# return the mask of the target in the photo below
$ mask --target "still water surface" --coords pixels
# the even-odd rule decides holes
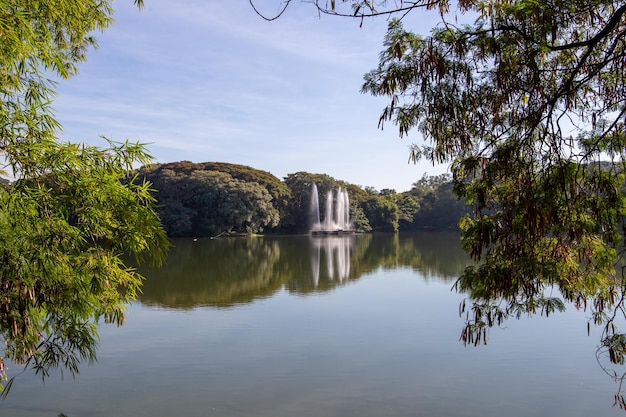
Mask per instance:
[[[18,376],[8,398],[0,403],[0,416],[95,416],[189,416],[322,417],[329,416],[598,416],[621,415],[625,412],[611,406],[619,386],[604,372],[595,355],[600,335],[594,330],[587,336],[587,314],[568,306],[566,313],[508,321],[504,327],[490,330],[488,345],[466,347],[458,340],[465,321],[458,311],[464,296],[451,290],[456,277],[470,262],[458,244],[458,235],[441,233],[313,238],[308,236],[207,240],[177,240],[165,268],[142,270],[147,277],[140,299],[130,307],[124,326],[102,326],[97,364],[84,365],[76,379],[55,375],[43,382],[28,372]]]

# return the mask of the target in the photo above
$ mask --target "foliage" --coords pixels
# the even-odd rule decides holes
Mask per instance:
[[[76,374],[80,360],[95,360],[98,320],[122,324],[126,302],[136,297],[142,277],[124,264],[121,254],[133,255],[140,262],[148,254],[156,262],[163,261],[168,243],[153,206],[149,183],[137,181],[132,172],[134,163],[148,163],[151,158],[140,144],[110,142],[106,149],[58,142],[55,136],[60,127],[52,115],[50,106],[53,94],[53,82],[45,76],[68,77],[76,73],[78,63],[85,60],[88,48],[96,44],[91,32],[105,29],[112,20],[110,2],[85,0],[33,1],[1,1],[0,14],[0,98],[0,152],[8,174],[16,180],[12,184],[0,188],[0,335],[3,347],[0,356],[0,378],[7,378],[4,360],[32,367],[44,377],[56,366]],[[1,389],[6,396],[13,378]]]
[[[255,182],[265,187],[271,195],[274,202],[279,202],[282,207],[290,195],[290,191],[286,184],[273,175],[268,172],[242,165],[219,162],[206,162],[201,165],[203,165],[203,169],[224,172],[239,180],[249,182]]]
[[[158,211],[168,235],[172,237],[197,236],[214,236],[229,232],[258,233],[276,232],[289,233],[307,233],[310,228],[311,185],[315,183],[318,189],[320,208],[325,208],[328,191],[341,188],[348,191],[350,203],[350,215],[353,229],[360,232],[381,231],[415,230],[426,228],[455,229],[460,212],[466,208],[451,192],[452,183],[449,176],[423,177],[410,192],[398,193],[391,189],[385,189],[379,192],[371,187],[363,188],[331,177],[325,174],[313,174],[305,172],[290,173],[282,182],[269,173],[241,165],[224,163],[195,163],[184,161],[156,165],[140,170],[140,176],[153,183],[153,194],[158,201]]]
[[[272,204],[278,211],[281,218],[286,217],[286,207],[290,198],[290,191],[286,184],[270,173],[244,165],[221,162],[212,162],[194,163],[187,161],[174,162],[161,165],[161,169],[168,169],[178,174],[183,174],[189,176],[194,171],[205,170],[225,173],[234,179],[243,182],[248,182],[255,183],[262,186],[268,191],[272,198]]]
[[[557,285],[567,299],[602,298],[612,288],[626,206],[622,189],[625,163],[624,102],[626,5],[613,1],[579,2],[540,2],[521,0],[510,2],[482,2],[466,1],[458,3],[459,11],[477,17],[472,24],[458,25],[447,20],[445,15],[429,36],[424,38],[404,30],[401,20],[391,20],[378,68],[366,74],[363,92],[389,97],[390,102],[381,115],[380,124],[390,120],[397,124],[401,136],[416,128],[429,144],[413,148],[413,158],[425,157],[435,162],[452,161],[456,193],[473,206],[473,214],[462,219],[463,245],[481,265],[467,270],[460,278],[459,288],[470,291],[477,285],[490,289],[478,303],[500,297],[516,304],[534,303],[551,285]],[[448,12],[447,0],[428,4]],[[597,303],[594,315],[609,303]]]
[[[424,174],[422,178],[414,183],[410,191],[399,193],[392,189],[385,189],[378,191],[372,187],[365,187],[364,191],[369,195],[362,204],[366,216],[374,231],[413,231],[426,229],[443,230],[458,230],[458,223],[460,218],[470,211],[470,207],[465,204],[463,200],[454,194],[452,178],[450,174],[431,176]]]
[[[261,232],[267,227],[272,228],[279,223],[279,214],[273,203],[272,196],[263,185],[256,182],[239,180],[224,171],[206,170],[204,164],[195,164],[184,162],[159,165],[142,170],[142,175],[154,184],[156,191],[155,196],[158,201],[158,210],[168,234],[173,237],[188,236],[212,236],[234,232],[254,233]]]
[[[421,208],[419,200],[414,196],[408,192],[404,192],[396,195],[394,197],[395,202],[398,207],[398,226],[400,231],[407,231],[415,229],[414,224],[414,218]]]
[[[373,231],[380,232],[398,232],[398,207],[392,198],[379,195],[372,195],[361,203],[365,215],[368,219]]]
[[[410,193],[420,204],[419,210],[415,212],[412,222],[412,227],[417,229],[428,228],[432,228],[440,230],[451,229],[458,230],[459,219],[470,212],[471,208],[460,198],[453,191],[452,177],[448,174],[442,174],[438,176],[428,176],[424,175],[418,182],[414,183]]]

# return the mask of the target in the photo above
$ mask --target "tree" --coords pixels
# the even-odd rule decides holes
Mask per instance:
[[[3,342],[0,354],[0,382],[7,378],[4,359],[32,367],[44,377],[55,366],[77,373],[80,360],[94,360],[97,337],[96,325],[100,320],[122,324],[126,303],[135,296],[141,284],[141,276],[123,263],[121,254],[131,255],[141,262],[148,255],[156,262],[163,261],[168,243],[153,206],[149,183],[137,181],[132,169],[135,163],[148,163],[151,159],[141,144],[109,142],[107,149],[60,142],[55,135],[60,127],[54,119],[50,106],[53,94],[53,82],[45,77],[51,75],[67,78],[76,73],[78,63],[85,60],[87,49],[95,44],[91,32],[104,29],[112,22],[110,1],[72,0],[46,1],[0,0],[0,152],[6,168],[16,181],[0,188],[0,338]],[[0,390],[6,395],[13,378]]]
[[[265,227],[274,227],[278,225],[279,221],[279,215],[277,210],[272,204],[272,197],[266,189],[257,183],[253,182],[245,182],[230,178],[230,180],[223,181],[218,181],[216,190],[220,193],[218,203],[215,211],[219,217],[221,225],[227,232],[236,231],[250,233],[262,232]]]
[[[224,233],[237,232],[256,233],[276,226],[280,218],[277,208],[273,206],[274,201],[266,186],[252,180],[255,176],[248,176],[249,181],[235,178],[226,171],[241,172],[244,167],[246,172],[255,172],[252,168],[229,164],[219,164],[220,170],[213,170],[217,165],[212,163],[198,164],[187,162],[162,164],[140,170],[142,175],[155,185],[155,197],[158,201],[158,211],[169,236],[175,237],[190,236],[214,236]]]
[[[398,207],[399,231],[405,231],[414,230],[415,228],[413,223],[415,216],[420,211],[420,204],[417,198],[407,192],[396,194],[395,201]]]
[[[394,200],[389,196],[373,195],[363,201],[361,205],[366,216],[373,231],[388,232],[398,232],[398,207]]]
[[[458,230],[458,225],[459,221],[470,209],[463,200],[454,194],[452,177],[448,174],[443,174],[435,176],[428,176],[425,174],[420,180],[413,184],[410,194],[419,201],[419,210],[415,212],[413,219],[413,227],[421,229],[426,228],[430,228],[442,230],[449,229]]]
[[[209,162],[195,163],[186,161],[174,162],[159,165],[159,169],[166,169],[174,171],[176,173],[184,173],[187,177],[194,171],[200,170],[222,172],[230,175],[233,179],[248,183],[255,183],[264,187],[270,194],[272,198],[272,205],[277,209],[281,219],[287,217],[287,205],[290,198],[290,192],[289,187],[279,179],[268,172],[242,165],[222,162]],[[266,230],[275,227],[268,224],[262,227],[268,226]]]
[[[481,265],[466,270],[457,284],[461,290],[479,286],[491,290],[480,292],[486,304],[499,295],[515,310],[520,304],[528,311],[541,311],[537,299],[545,288],[556,284],[570,301],[594,298],[593,321],[606,324],[607,337],[613,337],[615,316],[607,316],[605,307],[613,305],[621,290],[615,279],[615,264],[620,255],[626,206],[622,189],[626,164],[626,133],[624,127],[626,111],[626,64],[626,2],[610,0],[584,2],[579,0],[551,1],[518,0],[510,1],[459,1],[453,14],[448,0],[389,1],[371,2],[360,0],[322,2],[314,0],[313,5],[322,13],[360,18],[381,15],[400,17],[391,19],[378,67],[366,74],[362,92],[389,98],[378,123],[395,122],[401,137],[416,129],[424,138],[426,144],[412,146],[412,157],[452,163],[456,193],[473,206],[473,213],[461,221],[463,245]],[[425,38],[404,29],[401,17],[418,8],[438,10],[441,20]],[[475,324],[494,323],[478,308]],[[460,13],[463,20],[475,19],[467,24],[456,23]]]
[[[576,1],[539,3],[523,0],[515,2],[460,3],[460,9],[478,15],[475,23],[460,27],[445,21],[425,39],[404,30],[400,20],[391,21],[378,68],[368,74],[362,91],[391,98],[381,117],[381,123],[390,119],[398,124],[401,136],[416,127],[432,145],[413,148],[415,158],[425,156],[434,161],[452,161],[456,192],[474,207],[474,214],[461,222],[464,246],[482,265],[466,270],[459,282],[459,288],[468,288],[477,282],[486,282],[491,290],[504,289],[502,296],[530,308],[544,287],[558,283],[566,298],[607,297],[606,289],[611,287],[618,246],[623,236],[622,220],[626,210],[623,193],[626,136],[624,132],[624,67],[625,5],[617,2],[580,3]],[[611,161],[607,168],[598,162],[604,157]],[[602,310],[593,312],[601,323]]]
[[[287,205],[290,197],[290,191],[286,184],[270,173],[265,171],[238,164],[215,162],[207,162],[199,164],[191,164],[198,166],[205,170],[224,172],[230,175],[233,179],[248,183],[255,183],[264,187],[270,193],[272,200],[272,204],[278,211],[281,218],[286,216]],[[268,230],[275,226],[268,223],[262,227],[268,226]],[[168,166],[178,165],[177,164],[164,164]]]

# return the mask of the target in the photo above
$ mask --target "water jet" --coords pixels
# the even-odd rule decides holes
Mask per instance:
[[[314,235],[327,235],[350,234],[355,232],[351,227],[351,223],[349,209],[349,197],[348,192],[340,187],[336,190],[329,190],[326,195],[325,208],[323,219],[320,215],[319,193],[316,184],[313,182],[311,192],[310,209],[309,213],[310,221],[310,233]]]

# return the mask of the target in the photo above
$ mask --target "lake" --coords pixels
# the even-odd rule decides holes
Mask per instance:
[[[458,308],[466,296],[451,290],[456,278],[471,261],[459,246],[459,235],[451,232],[327,237],[306,236],[176,240],[165,268],[140,270],[147,277],[140,298],[130,306],[124,326],[102,325],[97,363],[82,365],[79,376],[54,374],[43,382],[28,371],[18,376],[7,399],[0,402],[0,416],[120,416],[238,416],[272,417],[379,416],[558,416],[623,415],[625,411],[611,407],[619,387],[602,366],[624,373],[603,356],[595,359],[601,333],[593,327],[587,335],[588,314],[569,305],[565,313],[508,320],[502,327],[491,328],[487,345],[466,346],[459,340],[465,321]]]

